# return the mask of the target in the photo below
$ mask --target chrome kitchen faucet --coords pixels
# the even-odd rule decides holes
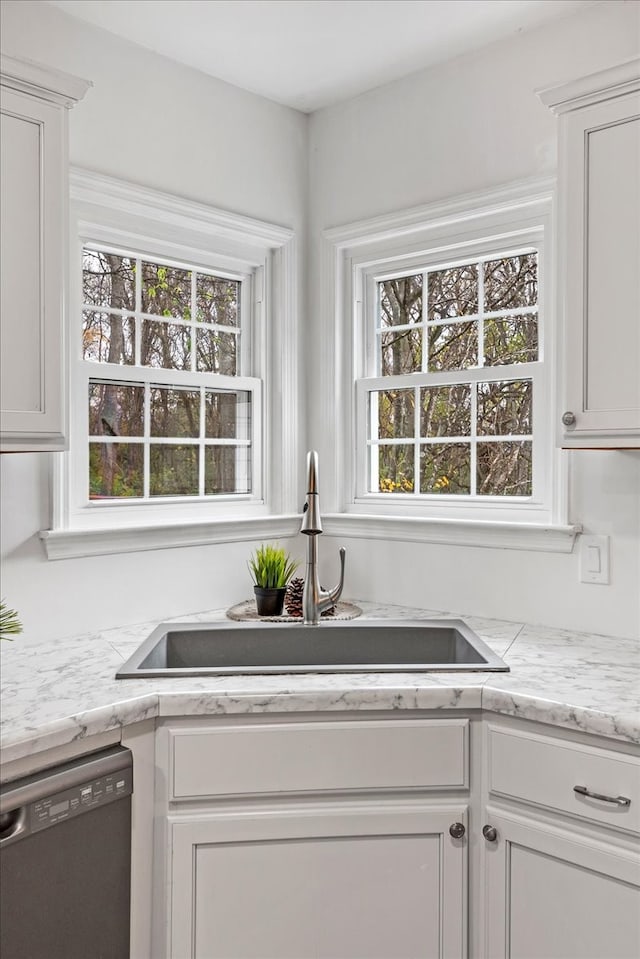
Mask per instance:
[[[345,558],[345,547],[339,548],[341,567],[339,583],[332,590],[324,591],[319,584],[317,565],[318,561],[317,538],[323,532],[319,508],[318,485],[318,459],[317,452],[312,450],[307,454],[307,492],[300,532],[308,537],[306,574],[303,593],[303,616],[305,625],[318,625],[322,613],[336,603],[342,592],[344,580]]]

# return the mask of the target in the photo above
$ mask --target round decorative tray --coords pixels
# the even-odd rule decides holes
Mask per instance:
[[[236,621],[289,622],[293,623],[302,622],[302,617],[295,617],[285,613],[279,616],[258,616],[255,600],[251,599],[235,605],[226,611],[227,618]],[[361,608],[354,604],[349,602],[337,601],[333,615],[323,615],[321,620],[329,622],[339,620],[348,620],[356,618],[362,614]]]

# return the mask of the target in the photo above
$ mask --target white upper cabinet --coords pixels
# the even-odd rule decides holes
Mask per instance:
[[[609,448],[640,447],[640,59],[635,59],[602,72],[540,93],[542,101],[559,116],[559,173],[558,188],[560,205],[558,286],[561,329],[561,357],[560,408],[558,412],[559,445],[564,447]]]
[[[68,109],[83,96],[90,85],[85,81],[38,65],[2,55],[0,67],[1,95],[1,239],[0,370],[1,451],[62,450],[65,446],[66,433],[65,336],[64,312],[67,280]]]

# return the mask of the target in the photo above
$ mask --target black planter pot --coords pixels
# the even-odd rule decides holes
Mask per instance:
[[[283,608],[286,591],[286,587],[280,588],[266,588],[254,586],[254,591],[256,599],[257,611],[259,616],[278,616],[282,615]]]

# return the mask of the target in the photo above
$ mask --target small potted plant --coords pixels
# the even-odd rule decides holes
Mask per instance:
[[[284,548],[263,544],[257,549],[250,559],[248,565],[254,581],[254,589],[258,614],[262,616],[278,616],[282,614],[283,605],[288,582],[299,565],[297,561],[292,559]]]
[[[0,603],[0,639],[11,640],[13,636],[21,633],[23,628],[16,611],[8,607],[3,599]]]

